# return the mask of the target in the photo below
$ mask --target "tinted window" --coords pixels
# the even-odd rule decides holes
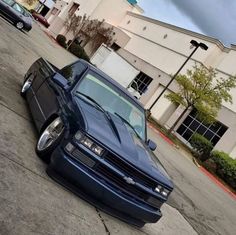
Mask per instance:
[[[23,13],[25,15],[23,16],[30,17],[30,15],[25,9]]]
[[[13,5],[14,2],[11,0],[3,0],[3,2],[7,3],[9,5]]]
[[[227,131],[228,127],[227,127],[221,123],[216,121],[216,122],[210,125],[205,123],[201,120],[197,118],[197,111],[193,110],[180,126],[177,130],[177,133],[182,136],[185,140],[189,141],[194,133],[197,133],[204,136],[207,139],[213,143],[213,145],[217,145],[216,144],[224,134]]]
[[[77,63],[67,66],[62,69],[61,70],[60,72],[62,76],[66,78],[70,83],[71,84],[73,84],[77,77],[78,78],[79,78],[85,70],[86,68],[86,66],[81,63],[77,62]]]
[[[20,13],[24,13],[24,11],[16,2],[13,6],[14,9]]]

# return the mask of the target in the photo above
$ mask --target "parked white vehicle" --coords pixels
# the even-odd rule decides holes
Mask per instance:
[[[141,97],[140,93],[130,86],[135,78],[140,72],[140,71],[135,68],[118,54],[104,44],[102,44],[99,48],[94,54],[91,59],[91,63],[93,64],[107,74],[113,79],[115,80],[128,90],[130,93],[138,99]]]

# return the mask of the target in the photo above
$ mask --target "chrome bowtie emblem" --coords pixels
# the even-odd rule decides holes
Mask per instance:
[[[135,181],[130,177],[126,177],[126,175],[123,179],[127,182],[126,183],[133,185],[135,184]]]

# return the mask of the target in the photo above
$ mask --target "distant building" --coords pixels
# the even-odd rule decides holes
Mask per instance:
[[[96,19],[101,20],[105,19],[106,22],[116,27],[124,18],[128,11],[137,13],[141,14],[143,11],[135,2],[137,1],[127,0],[57,0],[56,3],[47,15],[47,18],[51,26],[50,26],[49,30],[56,35],[65,31],[64,23],[69,13],[74,13],[82,16],[85,14],[91,18],[89,19]]]
[[[29,6],[26,0],[15,0],[18,2],[22,5],[26,7],[28,9],[34,9],[38,12],[44,16],[46,15],[55,3],[56,0],[36,0],[30,5]]]
[[[192,39],[206,44],[209,48],[208,51],[198,50],[180,73],[185,73],[187,69],[191,69],[195,63],[202,64],[208,67],[212,67],[216,69],[219,77],[225,78],[236,73],[236,46],[226,47],[218,40],[210,37],[168,24],[140,15],[144,12],[137,6],[136,1],[120,0],[78,0],[74,1],[64,0],[58,0],[47,16],[51,24],[49,30],[56,35],[65,32],[64,25],[65,20],[69,12],[74,12],[81,15],[87,14],[93,19],[105,19],[107,23],[115,26],[115,41],[111,47],[124,59],[140,72],[134,80],[136,88],[141,95],[140,100],[146,108],[149,108],[168,82],[172,76],[179,68],[189,55],[193,49],[190,43]],[[175,133],[181,140],[187,144],[193,134],[197,132],[209,139],[214,144],[215,148],[229,153],[234,158],[236,158],[236,139],[234,135],[236,132],[236,88],[231,91],[233,98],[234,104],[223,104],[217,118],[217,122],[213,125],[206,125],[197,119],[195,109],[186,114],[175,128]],[[153,108],[152,113],[153,117],[162,125],[168,128],[174,123],[182,112],[183,108],[168,101],[163,95]],[[176,92],[178,88],[174,82],[166,92]]]
[[[39,0],[38,3],[34,9],[42,15],[45,16],[53,6],[55,4],[55,0]]]

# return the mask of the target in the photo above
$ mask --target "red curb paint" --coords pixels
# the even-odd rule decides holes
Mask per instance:
[[[155,128],[152,124],[148,123],[148,125],[151,129],[155,130],[153,131],[155,132],[161,136],[165,141],[171,145],[175,145],[171,140],[162,133]]]
[[[52,41],[56,44],[60,46],[60,45],[52,35],[49,35],[51,34],[46,31],[44,29],[43,31],[51,40]]]
[[[232,192],[226,187],[214,176],[204,168],[202,167],[198,168],[207,176],[217,185],[223,190],[227,193],[234,199],[236,200],[236,196],[235,193]]]

